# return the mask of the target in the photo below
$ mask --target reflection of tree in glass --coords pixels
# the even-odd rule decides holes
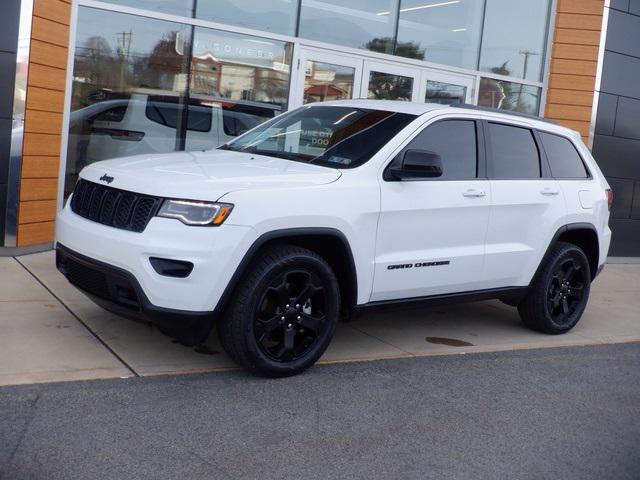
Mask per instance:
[[[411,101],[413,82],[413,78],[397,75],[387,74],[379,72],[371,72],[369,81],[368,94],[368,99],[391,100],[396,100]]]
[[[178,39],[178,32],[172,31],[164,34],[162,38],[155,44],[148,56],[143,56],[139,57],[136,72],[139,77],[136,82],[141,86],[149,87],[172,91],[177,90],[183,90],[186,85],[179,85],[176,77],[187,72],[187,56],[183,53],[189,51],[188,47],[182,45],[182,38]],[[180,43],[182,53],[179,53],[177,46]]]
[[[479,104],[483,106],[525,113],[534,114],[538,103],[538,99],[539,89],[512,82],[487,78],[481,78]],[[492,73],[499,75],[509,76],[512,72],[507,68],[508,60],[499,67],[495,67],[491,69]]]
[[[412,58],[422,60],[425,58],[425,53],[424,49],[421,49],[419,43],[413,42],[397,42],[395,46],[395,55],[401,56],[407,58]],[[390,37],[383,37],[381,38],[374,38],[365,44],[364,48],[371,51],[383,53],[393,53],[393,39]]]

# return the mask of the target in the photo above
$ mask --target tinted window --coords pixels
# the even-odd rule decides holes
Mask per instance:
[[[222,106],[223,114],[223,128],[226,135],[233,136],[238,136],[242,134],[267,120],[274,117],[279,107],[276,106],[268,108],[238,103],[227,104],[223,102]]]
[[[504,179],[540,178],[540,164],[538,151],[532,133],[529,129],[493,123],[489,123],[489,141],[491,156],[489,164],[489,170],[491,178]]]
[[[557,178],[587,178],[588,174],[580,156],[569,139],[559,136],[542,132],[539,132],[541,140],[551,168],[552,175]]]
[[[121,105],[108,109],[97,115],[92,119],[95,121],[102,121],[119,122],[123,120],[125,114],[127,109],[127,105]]]
[[[156,101],[154,98],[150,97],[147,102],[145,113],[148,119],[156,123],[172,128],[176,128],[179,117],[180,107],[176,100],[164,100]],[[187,124],[187,130],[202,132],[207,132],[211,130],[212,107],[200,105],[189,105]]]
[[[477,170],[477,154],[475,122],[467,120],[448,120],[436,123],[426,128],[412,140],[406,149],[428,150],[441,156],[443,168],[443,175],[438,179],[462,179],[475,178]]]

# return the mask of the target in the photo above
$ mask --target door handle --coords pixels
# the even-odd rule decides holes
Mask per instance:
[[[486,192],[482,190],[474,189],[468,189],[462,193],[463,196],[468,197],[482,197],[486,196]]]
[[[549,187],[545,187],[540,193],[543,195],[555,195],[559,194],[559,190],[554,188]]]

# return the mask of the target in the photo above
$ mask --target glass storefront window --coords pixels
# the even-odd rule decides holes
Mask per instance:
[[[147,153],[164,153],[182,149],[197,150],[213,148],[241,134],[286,109],[291,69],[291,44],[284,42],[225,32],[84,7],[80,7],[78,17],[65,186],[66,195],[71,191],[80,170],[89,163],[105,159]]]
[[[466,99],[467,90],[465,86],[457,85],[443,82],[428,80],[425,97],[425,102],[430,103],[436,103],[448,105],[453,105],[464,104]]]
[[[396,55],[447,65],[475,69],[477,61],[482,19],[482,2],[475,0],[455,0],[426,2],[422,0],[402,0],[400,8],[397,43],[395,51]]]
[[[520,78],[535,81],[541,81],[544,61],[549,9],[549,0],[487,0],[479,66],[481,71]]]
[[[264,121],[286,110],[290,78],[292,45],[284,42],[201,28],[196,28],[195,33],[193,51],[190,96],[192,100],[213,108],[213,115],[219,117],[222,127],[218,133],[218,139],[187,130],[187,149],[211,148],[223,143]]]
[[[478,105],[494,108],[524,113],[534,115],[538,115],[539,105],[541,92],[541,88],[512,82],[487,78],[481,78],[479,93]]]
[[[305,73],[305,78],[303,104],[314,102],[347,99],[352,99],[355,73],[355,68],[314,61],[307,61]]]
[[[89,8],[80,7],[78,16],[70,119],[65,184],[65,194],[71,191],[80,170],[89,163],[105,159],[150,152],[169,152],[176,149],[180,128],[186,94],[188,63],[187,49],[190,27],[174,23]],[[163,97],[172,108],[173,123],[161,122],[149,115],[148,105],[154,97]]]
[[[131,7],[148,10],[156,12],[191,17],[193,16],[193,7],[195,0],[103,0],[103,1],[119,5]]]
[[[276,33],[290,35],[295,35],[296,29],[298,0],[223,0],[207,1],[199,0],[197,4],[196,17],[200,19]]]
[[[368,92],[367,99],[412,101],[413,78],[405,76],[373,71],[371,71],[369,77]]]
[[[353,0],[346,2],[339,0],[302,0],[301,5],[299,32],[299,37],[385,53],[393,53],[393,42],[398,4],[398,0]]]

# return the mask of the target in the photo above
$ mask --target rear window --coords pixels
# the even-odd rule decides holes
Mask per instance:
[[[489,163],[489,173],[491,178],[498,179],[518,179],[541,178],[539,153],[531,130],[526,128],[494,123],[488,123],[489,141],[491,155]]]
[[[148,97],[145,111],[146,117],[150,120],[161,125],[173,128],[177,127],[181,106],[176,98],[154,97]],[[209,132],[211,129],[212,115],[212,106],[197,104],[190,104],[188,109],[187,130],[201,132]]]
[[[567,138],[544,132],[539,132],[540,137],[551,169],[552,176],[556,178],[587,178],[589,175],[580,156],[572,142]]]
[[[230,104],[222,103],[223,117],[223,125],[224,133],[229,136],[238,136],[242,134],[267,120],[274,117],[276,113],[275,109],[264,107],[242,104]]]

